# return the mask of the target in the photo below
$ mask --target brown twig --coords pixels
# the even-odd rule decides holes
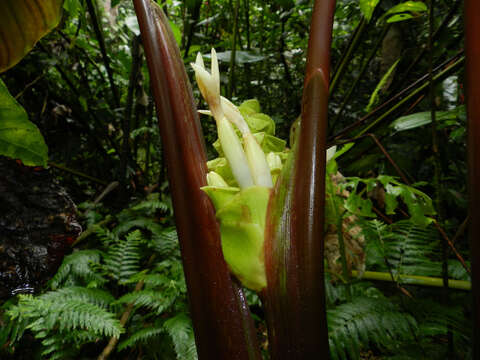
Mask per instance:
[[[111,353],[115,348],[120,338],[115,337],[111,337],[108,343],[105,347],[102,352],[97,358],[97,360],[104,360],[108,358]],[[120,319],[120,324],[124,327],[133,311],[134,307],[134,303],[129,303],[125,308]],[[141,280],[135,286],[134,292],[139,292],[143,287],[145,281]],[[150,256],[147,265],[147,267],[152,263],[155,258],[155,254]]]

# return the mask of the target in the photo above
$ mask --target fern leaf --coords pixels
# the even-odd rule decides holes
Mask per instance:
[[[142,239],[141,231],[137,230],[128,234],[125,239],[118,242],[110,249],[105,257],[105,268],[110,276],[121,284],[127,282],[130,277],[138,272],[141,255],[140,243]]]
[[[103,308],[107,308],[115,299],[111,294],[105,291],[97,289],[91,289],[83,287],[76,286],[74,287],[68,287],[59,289],[59,290],[48,292],[40,296],[42,299],[54,302],[59,298],[76,300],[93,304]]]
[[[111,336],[118,337],[123,332],[123,328],[119,321],[116,319],[114,314],[94,304],[86,303],[82,300],[67,298],[59,296],[34,297],[30,295],[20,295],[18,304],[8,310],[8,315],[13,319],[26,319],[30,321],[27,327],[40,337],[42,332],[46,330],[50,331],[57,327],[61,331],[77,329],[83,329],[98,335]]]
[[[169,208],[168,204],[163,201],[159,200],[159,193],[155,193],[148,195],[147,199],[132,207],[131,206],[131,210],[144,213],[147,215],[153,215],[156,211],[167,212]]]
[[[57,272],[50,281],[50,285],[52,289],[57,289],[71,277],[82,279],[89,282],[93,281],[97,283],[102,284],[106,282],[104,278],[92,269],[92,264],[99,264],[101,259],[102,253],[100,250],[85,250],[77,251],[65,257],[62,264],[59,268]]]
[[[197,355],[194,338],[193,330],[190,319],[185,313],[180,313],[164,322],[164,326],[167,332],[170,336],[174,345],[178,360],[193,360],[197,359]]]
[[[140,343],[145,343],[152,339],[157,337],[161,334],[165,332],[164,326],[154,326],[152,327],[148,327],[140,330],[131,335],[130,337],[123,341],[119,344],[118,349],[120,351],[126,348],[130,347],[135,346]]]
[[[114,230],[114,234],[119,236],[133,229],[139,228],[148,230],[152,233],[158,233],[162,231],[163,227],[152,218],[135,215],[133,218],[128,219],[121,219],[119,224]]]
[[[136,306],[142,306],[154,310],[158,314],[160,314],[172,304],[176,298],[176,294],[172,292],[164,291],[160,292],[155,290],[139,290],[141,291],[132,292],[125,295],[118,299],[115,303],[125,304],[132,303]]]
[[[177,252],[179,247],[178,242],[178,236],[175,228],[168,228],[166,229],[162,229],[162,231],[158,232],[152,234],[152,245],[155,251],[159,253],[163,257],[167,257],[172,255],[176,250]]]
[[[404,313],[400,313],[398,308],[388,300],[383,298],[364,298],[356,298],[351,302],[340,305],[334,309],[327,311],[328,324],[332,358],[339,359],[358,359],[360,350],[367,347],[369,343],[373,343],[379,347],[388,347],[392,345],[392,342],[408,339],[412,339],[417,327],[416,321],[411,315]]]

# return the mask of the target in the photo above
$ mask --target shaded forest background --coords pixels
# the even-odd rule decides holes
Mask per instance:
[[[341,359],[470,359],[469,257],[465,231],[467,222],[466,173],[466,119],[463,88],[463,36],[462,1],[436,0],[434,6],[388,14],[388,10],[404,1],[382,0],[369,17],[356,0],[338,0],[333,31],[328,137],[329,145],[356,144],[336,161],[353,199],[346,206],[353,224],[345,229],[346,251],[352,254],[343,264],[337,237],[333,242],[326,281],[331,357]],[[40,41],[20,63],[0,76],[14,96],[27,111],[30,119],[38,126],[49,148],[49,170],[77,206],[83,232],[72,245],[57,272],[31,283],[29,289],[11,289],[16,295],[3,302],[0,356],[7,358],[57,358],[192,359],[196,356],[163,153],[138,26],[132,2],[115,0],[66,0],[61,25]],[[238,105],[249,99],[258,99],[262,111],[275,121],[276,136],[289,141],[291,128],[299,116],[312,5],[310,1],[191,0],[163,2],[193,85],[193,72],[189,65],[199,52],[207,55],[214,46],[220,59],[222,93]],[[260,301],[254,292],[247,293],[266,355],[266,331]],[[217,138],[214,120],[200,117],[210,160],[217,156],[213,144]],[[460,281],[457,289],[443,286],[448,278]],[[200,109],[205,107],[197,87],[192,87]],[[416,204],[421,196],[418,191],[432,199],[425,206]],[[360,227],[363,241],[351,235],[352,226]]]

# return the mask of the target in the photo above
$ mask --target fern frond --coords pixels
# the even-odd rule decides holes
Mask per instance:
[[[119,240],[117,235],[113,232],[108,229],[108,228],[96,225],[92,225],[94,226],[94,231],[98,239],[102,242],[104,246],[108,246],[115,243]]]
[[[54,302],[60,298],[65,299],[77,300],[83,302],[90,303],[103,308],[107,308],[115,299],[111,294],[103,290],[86,288],[84,287],[75,286],[73,287],[68,287],[59,289],[55,291],[51,291],[41,295],[42,299]]]
[[[107,311],[99,306],[76,299],[71,299],[58,296],[34,297],[30,295],[20,295],[18,304],[7,311],[8,315],[13,319],[26,319],[30,321],[27,327],[33,331],[39,337],[45,336],[45,331],[50,331],[57,327],[61,331],[79,329],[83,329],[98,335],[119,337],[123,330],[122,326],[113,313]]]
[[[9,315],[5,313],[4,318],[8,325],[0,327],[0,347],[3,347],[8,341],[11,345],[15,343],[20,340],[28,326],[29,322],[25,319],[19,319],[15,321]]]
[[[177,294],[171,291],[162,291],[162,292],[154,290],[139,290],[141,291],[131,292],[120,297],[115,303],[118,304],[127,304],[131,303],[136,306],[140,306],[148,308],[154,310],[158,314],[160,314],[173,304]]]
[[[125,283],[130,277],[138,272],[141,258],[141,252],[140,243],[142,239],[141,231],[137,230],[128,234],[125,239],[119,241],[113,246],[109,250],[105,257],[105,263],[104,267],[108,274],[120,284]]]
[[[386,236],[386,249],[389,261],[395,268],[395,273],[435,276],[441,276],[441,264],[432,260],[439,257],[439,249],[438,232],[431,227],[420,227],[409,221],[400,221],[389,226],[391,233]]]
[[[163,227],[159,224],[152,218],[139,216],[133,213],[130,216],[119,217],[119,225],[113,229],[114,234],[119,236],[133,229],[139,229],[137,228],[145,229],[153,233],[158,233],[162,231]]]
[[[135,346],[140,343],[145,343],[165,332],[163,325],[161,326],[155,325],[157,326],[149,327],[145,328],[138,331],[133,334],[128,338],[120,343],[118,347],[119,351],[129,347]]]
[[[178,239],[178,235],[175,228],[173,227],[171,228],[163,229],[160,232],[152,233],[152,239],[151,244],[155,251],[159,253],[163,257],[167,257],[172,255],[176,250],[177,252],[179,248]]]
[[[395,341],[412,339],[415,333],[417,326],[415,319],[411,315],[400,312],[398,308],[388,300],[383,298],[356,298],[351,302],[340,305],[333,309],[327,311],[327,315],[329,331],[329,339],[332,359],[358,359],[360,350],[367,347],[371,342],[379,347],[383,348],[391,346]]]
[[[432,276],[436,277],[441,276],[441,263],[436,259],[439,259],[439,241],[437,233],[432,227],[422,227],[408,220],[400,221],[390,225],[387,225],[377,220],[362,222],[363,233],[368,240],[367,245],[367,266],[373,266],[383,271],[387,271],[391,270],[394,274],[407,274],[428,276]],[[387,268],[386,259],[391,269]]]
[[[145,272],[141,272],[131,277],[128,283],[136,283],[140,281],[143,281],[146,288],[155,288],[167,286],[172,280],[164,274],[146,274]]]
[[[132,207],[130,209],[134,211],[143,213],[150,216],[154,214],[158,211],[165,212],[169,211],[169,205],[165,202],[159,199],[159,193],[153,193],[148,196],[147,199]]]
[[[91,250],[82,250],[74,252],[72,254],[65,256],[62,263],[57,272],[50,281],[50,285],[52,289],[56,289],[66,282],[70,279],[70,283],[75,283],[74,279],[77,278],[89,282],[93,281],[99,284],[103,284],[107,281],[92,268],[92,264],[99,264],[102,256],[102,252],[98,250],[89,249]]]
[[[164,322],[164,327],[171,338],[174,345],[178,360],[197,360],[197,355],[193,331],[190,318],[184,313],[180,313]]]

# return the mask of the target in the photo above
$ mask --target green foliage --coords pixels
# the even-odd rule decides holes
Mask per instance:
[[[329,337],[332,359],[359,359],[360,349],[371,344],[381,348],[393,348],[394,343],[403,340],[413,340],[416,328],[416,322],[411,315],[401,312],[399,308],[384,298],[359,297],[350,302],[339,305],[335,309],[327,311],[329,330]]]
[[[377,220],[364,223],[364,231],[369,241],[367,249],[369,253],[367,256],[370,266],[383,271],[391,271],[395,274],[406,274],[432,276],[439,277],[441,274],[440,252],[439,241],[437,233],[433,226],[427,227],[421,227],[409,221],[400,221],[391,225],[386,225]]]
[[[142,349],[155,358],[196,359],[196,349],[191,324],[186,311],[186,289],[178,248],[178,241],[175,229],[170,227],[165,228],[153,221],[156,214],[164,212],[166,208],[158,198],[154,197],[133,205],[116,216],[117,224],[111,229],[105,226],[93,225],[96,248],[79,250],[68,255],[49,284],[51,290],[37,296],[19,295],[15,300],[4,305],[3,319],[9,323],[0,333],[1,345],[9,344],[6,349],[12,349],[22,341],[22,335],[29,331],[41,344],[42,358],[55,359],[76,358],[94,343],[106,344],[111,337],[120,338],[120,345],[115,351],[121,352],[129,348]],[[126,325],[119,322],[124,312],[129,306],[134,314]],[[166,355],[164,347],[152,346],[152,343],[170,344],[174,350],[171,357]],[[134,214],[140,217],[139,222],[134,223]],[[152,222],[145,226],[146,219]],[[123,218],[129,225],[121,222]]]
[[[115,215],[109,225],[93,226],[94,233],[77,245],[64,261],[41,295],[13,298],[0,309],[0,358],[20,357],[25,340],[34,336],[44,359],[94,358],[110,339],[106,329],[93,322],[92,316],[104,317],[112,330],[121,332],[119,344],[110,358],[139,357],[157,359],[189,358],[195,345],[187,317],[186,293],[176,232],[172,225],[172,207],[166,183],[163,147],[159,139],[146,65],[140,55],[140,70],[134,75],[134,38],[140,34],[131,1],[98,2],[96,9],[115,85],[120,96],[116,105],[97,36],[83,1],[64,0],[65,17],[63,23],[2,78],[46,138],[51,160],[106,182],[122,181],[122,190],[104,198],[105,203],[83,208],[89,227],[126,204],[134,204]],[[362,15],[369,20],[329,102],[329,142],[349,142],[361,129],[396,107],[372,130],[398,166],[415,184],[409,187],[393,176],[397,172],[369,138],[353,140],[356,146],[328,165],[331,176],[341,171],[340,189],[350,192],[348,197],[338,193],[326,200],[336,226],[339,216],[354,216],[365,240],[366,270],[439,277],[442,273],[441,239],[431,223],[436,210],[443,216],[437,220],[451,239],[466,216],[466,125],[461,74],[435,81],[435,99],[440,161],[440,189],[433,188],[434,158],[431,149],[431,112],[429,101],[414,98],[402,104],[395,100],[360,126],[338,137],[334,135],[363,117],[371,96],[383,76],[400,56],[392,83],[381,95],[387,100],[428,72],[430,53],[435,67],[458,51],[463,40],[463,19],[456,14],[440,28],[455,1],[434,2],[435,29],[441,29],[434,41],[434,49],[409,69],[428,41],[426,1],[338,0],[332,42],[332,73],[342,60]],[[370,356],[385,359],[447,359],[448,330],[452,332],[455,357],[470,359],[469,294],[450,289],[450,305],[440,305],[441,290],[409,285],[403,281],[370,283],[359,277],[326,283],[332,355],[346,360]],[[284,156],[285,140],[300,111],[308,27],[313,3],[304,0],[267,2],[247,0],[240,11],[232,99],[239,105],[263,150]],[[225,0],[203,3],[196,14],[197,0],[186,3],[164,2],[187,65],[197,52],[207,53],[213,45],[218,50],[223,74],[231,58],[233,7]],[[64,171],[55,173],[76,201],[90,199],[103,190],[87,179]],[[208,146],[209,166],[231,184],[233,178],[225,158],[218,157],[210,145],[217,138],[212,121],[201,119]],[[450,251],[447,268],[452,279],[470,280],[469,275]],[[45,165],[47,152],[45,147],[18,149]],[[383,34],[385,24],[410,19],[409,23],[394,24],[402,41]],[[470,266],[467,242],[460,236],[454,245]],[[133,304],[132,314],[124,327],[117,324],[128,304]],[[440,209],[433,209],[431,198],[439,189]],[[53,308],[66,315],[63,322],[53,316]],[[383,223],[375,209],[394,222],[390,225]],[[22,131],[39,134],[38,129],[26,124]],[[263,327],[261,312],[255,311],[256,323]],[[155,189],[144,202],[135,202]],[[335,184],[326,179],[332,195]],[[141,291],[135,291],[138,282],[144,282]],[[17,116],[28,119],[23,110]]]
[[[38,165],[46,167],[48,158],[48,149],[40,132],[36,125],[29,121],[27,113],[17,101],[11,96],[2,80],[0,80],[0,154],[15,159],[19,159],[26,165]]]
[[[139,263],[141,258],[140,249],[140,242],[142,239],[142,233],[138,230],[135,231],[128,234],[125,239],[118,242],[110,248],[104,259],[105,263],[104,268],[107,275],[111,277],[120,284],[122,284],[139,271]]]
[[[360,5],[360,9],[367,20],[368,21],[370,21],[374,11],[379,2],[379,0],[360,0],[359,7]]]
[[[391,123],[390,125],[394,130],[398,132],[414,129],[431,123],[431,111],[416,113],[400,117]],[[459,126],[461,125],[457,120],[458,118],[465,117],[466,110],[464,104],[452,110],[444,111],[437,111],[435,119],[439,122],[439,128],[443,128],[454,125]]]
[[[370,178],[364,179],[356,177],[351,177],[341,186],[346,189],[352,191],[344,203],[345,208],[350,212],[357,215],[371,217],[375,216],[372,212],[372,201],[368,198],[362,197],[359,192],[359,184],[364,184],[366,192],[370,192],[381,185],[385,191],[385,211],[387,215],[394,215],[400,200],[406,205],[410,214],[412,222],[420,226],[426,226],[432,222],[431,216],[435,215],[435,211],[430,197],[414,187],[403,184],[391,176],[384,175],[380,175],[376,178]]]
[[[421,1],[407,1],[394,6],[387,11],[382,17],[383,18],[388,17],[387,22],[389,23],[407,20],[413,18],[419,14],[427,10],[427,6]]]
[[[394,62],[388,70],[383,76],[377,85],[375,89],[371,95],[370,98],[369,102],[365,110],[368,114],[373,108],[378,102],[379,98],[379,94],[382,89],[385,85],[391,78],[400,60],[399,58],[398,60]]]
[[[166,330],[170,336],[174,344],[178,359],[187,360],[193,360],[197,358],[195,345],[193,335],[193,331],[191,323],[189,317],[181,313],[167,320],[164,324]]]

